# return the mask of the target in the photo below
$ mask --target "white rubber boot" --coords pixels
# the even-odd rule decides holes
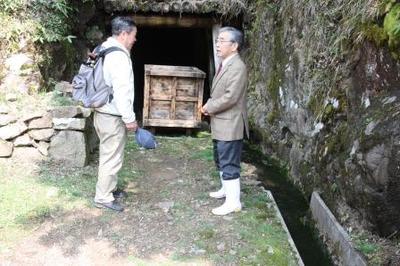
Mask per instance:
[[[226,196],[225,193],[224,182],[223,184],[222,173],[224,172],[220,171],[220,173],[219,171],[221,183],[221,187],[218,191],[214,192],[210,192],[209,195],[210,197],[218,199],[223,198]]]
[[[224,215],[228,214],[232,212],[237,212],[241,211],[240,192],[240,180],[238,177],[237,179],[231,180],[223,180],[225,190],[226,194],[226,198],[224,204],[221,206],[212,210],[212,213],[216,215]]]

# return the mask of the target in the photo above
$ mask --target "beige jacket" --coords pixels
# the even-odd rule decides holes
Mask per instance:
[[[211,124],[212,138],[217,140],[226,141],[230,141],[243,139],[245,129],[247,137],[249,136],[246,100],[246,89],[248,80],[246,67],[239,55],[234,55],[218,75],[214,77],[211,90],[211,96],[203,108],[211,115]]]

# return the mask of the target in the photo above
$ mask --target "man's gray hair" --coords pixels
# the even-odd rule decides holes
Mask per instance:
[[[123,17],[120,16],[116,17],[111,21],[112,33],[113,36],[117,36],[124,32],[130,33],[131,32],[136,28],[136,24],[132,18],[128,17]]]
[[[239,30],[233,27],[229,27],[229,26],[227,27],[222,27],[219,31],[219,33],[225,32],[229,32],[231,37],[230,41],[234,42],[238,44],[238,50],[240,51],[243,45],[243,33]]]

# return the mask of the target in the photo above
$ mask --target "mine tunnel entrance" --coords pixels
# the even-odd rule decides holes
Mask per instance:
[[[215,73],[215,66],[218,62],[215,55],[214,42],[219,29],[224,24],[238,27],[239,22],[221,22],[209,17],[187,17],[181,16],[171,17],[155,15],[134,15],[133,17],[138,27],[137,41],[131,52],[135,78],[135,95],[134,110],[138,120],[141,121],[144,103],[144,68],[145,64],[180,66],[189,66],[196,67],[206,73],[203,92],[203,103],[209,98],[212,79]],[[308,265],[333,265],[323,246],[314,234],[312,226],[302,222],[305,218],[308,211],[308,206],[299,190],[289,183],[282,175],[280,171],[264,166],[264,157],[247,146],[244,152],[244,161],[253,163],[262,168],[260,176],[267,185],[265,176],[268,176],[268,180],[273,180],[274,184],[273,189],[266,185],[273,192],[279,206],[304,262]]]
[[[137,41],[132,50],[132,57],[135,79],[135,97],[134,110],[139,121],[142,119],[142,113],[144,102],[144,65],[149,64],[179,66],[189,66],[196,67],[206,73],[206,77],[204,81],[204,85],[203,102],[209,98],[211,78],[215,71],[213,44],[213,25],[209,24],[201,26],[183,27],[179,25],[159,25],[155,26],[151,25],[144,25],[143,20],[137,20],[138,28]]]

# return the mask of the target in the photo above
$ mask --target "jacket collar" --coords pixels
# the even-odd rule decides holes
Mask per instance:
[[[130,53],[125,46],[124,46],[113,37],[111,36],[112,37],[108,37],[106,41],[104,42],[102,46],[104,46],[106,48],[115,46],[122,49],[129,55],[130,55]]]
[[[217,84],[221,78],[234,62],[239,59],[239,54],[235,54],[232,58],[229,58],[229,59],[225,66],[224,65],[221,71],[218,75],[214,76],[214,78],[212,84],[211,92],[212,92]]]

